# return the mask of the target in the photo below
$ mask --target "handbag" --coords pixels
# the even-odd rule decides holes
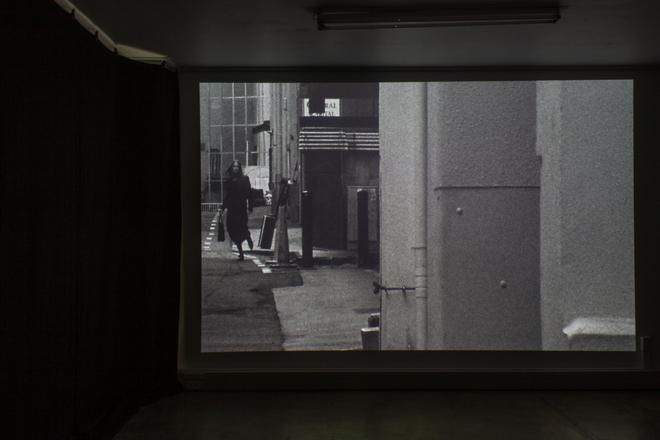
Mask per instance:
[[[220,242],[224,242],[225,240],[225,229],[221,214],[220,213],[219,218],[217,225],[217,241]]]

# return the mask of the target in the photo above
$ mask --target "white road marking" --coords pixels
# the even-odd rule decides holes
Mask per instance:
[[[258,258],[256,257],[249,257],[247,258],[252,258],[253,262],[261,269],[262,269],[262,273],[267,274],[273,273],[272,272],[271,268],[270,268]]]
[[[216,234],[215,230],[217,229],[217,225],[219,216],[219,214],[217,211],[214,217],[211,222],[210,228],[210,232],[209,232],[207,237],[205,238],[203,244],[202,242],[203,248],[202,246],[203,251],[211,251],[211,244]]]

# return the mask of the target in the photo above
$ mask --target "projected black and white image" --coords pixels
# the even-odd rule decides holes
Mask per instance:
[[[202,326],[202,352],[345,350],[540,350],[635,351],[634,221],[633,188],[633,80],[627,80],[566,81],[377,83],[200,83]]]

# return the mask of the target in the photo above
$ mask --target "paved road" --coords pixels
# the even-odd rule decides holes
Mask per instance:
[[[276,304],[282,328],[284,350],[349,350],[362,349],[361,333],[360,329],[367,326],[367,319],[369,315],[380,311],[380,295],[373,295],[373,281],[378,281],[378,275],[375,271],[358,268],[353,264],[345,264],[340,266],[318,266],[314,269],[301,271],[303,285],[273,289]]]
[[[224,242],[217,242],[217,213],[203,213],[202,218],[202,351],[208,352],[223,351],[273,351],[282,350],[283,337],[272,291],[274,287],[290,286],[303,284],[298,269],[265,274],[250,256],[243,261],[237,261],[237,253],[233,251],[228,237]]]
[[[283,337],[272,291],[274,287],[298,285],[303,284],[298,269],[285,272],[265,274],[252,260],[237,261],[233,258],[234,257],[202,258],[202,351],[275,351],[282,350]]]
[[[353,264],[318,266],[312,269],[264,270],[261,261],[270,257],[247,254],[245,261],[238,261],[228,238],[223,242],[217,242],[217,213],[204,213],[203,217],[202,240],[202,352],[225,351],[333,350],[350,350],[362,348],[360,329],[366,326],[369,314],[380,311],[379,296],[372,293],[372,282],[378,280],[378,272],[357,267]],[[255,244],[259,238],[252,231]],[[294,230],[291,238],[299,237]]]

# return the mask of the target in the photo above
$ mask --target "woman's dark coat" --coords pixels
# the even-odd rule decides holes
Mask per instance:
[[[224,201],[222,207],[227,209],[226,229],[233,243],[239,244],[248,239],[250,235],[248,227],[248,206],[251,210],[251,187],[250,180],[248,176],[243,175],[239,180],[227,179],[224,186]]]

